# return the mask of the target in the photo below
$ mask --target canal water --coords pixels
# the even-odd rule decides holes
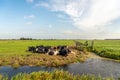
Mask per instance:
[[[70,64],[65,66],[57,67],[48,67],[42,66],[38,67],[32,66],[34,67],[28,66],[23,66],[16,69],[15,69],[11,67],[5,66],[1,66],[0,69],[0,74],[6,75],[10,78],[9,79],[13,76],[14,76],[19,73],[30,73],[36,71],[47,71],[60,70],[64,70],[74,74],[74,75],[79,74],[87,74],[99,76],[100,75],[103,77],[109,77],[111,76],[115,78],[119,78],[120,76],[120,63],[108,60],[100,59],[88,59],[86,62],[82,63],[78,63]]]

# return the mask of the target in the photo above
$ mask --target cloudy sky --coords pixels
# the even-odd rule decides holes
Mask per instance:
[[[45,39],[54,39],[52,38],[61,39],[92,39],[119,38],[120,40],[120,0],[0,0],[0,39],[2,39],[26,37]]]

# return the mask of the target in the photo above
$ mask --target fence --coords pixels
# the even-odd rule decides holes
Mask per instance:
[[[78,41],[74,41],[75,43],[76,49],[80,51],[84,51],[85,49],[89,51],[91,51],[92,50],[94,45],[94,41],[92,39],[92,41],[88,43],[88,41],[86,41],[83,43]]]

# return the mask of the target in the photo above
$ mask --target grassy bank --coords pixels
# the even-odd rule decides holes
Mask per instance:
[[[92,47],[94,48],[88,48],[88,51],[91,51],[102,57],[110,58],[113,59],[120,60],[120,40],[94,40],[94,45]],[[89,46],[91,46],[91,42],[93,41],[89,40],[88,41]],[[80,42],[85,43],[85,40],[80,40]]]
[[[29,74],[18,74],[10,79],[13,80],[114,80],[111,78],[105,78],[103,79],[102,77],[98,77],[91,75],[75,75],[71,74],[66,71],[61,71],[63,70],[60,71],[56,70],[52,72],[43,71],[39,72],[33,72]],[[4,78],[2,79],[2,78],[1,76],[1,80],[5,80],[7,80],[7,78],[5,79]]]
[[[26,51],[28,48],[28,46],[35,46],[39,45],[50,46],[54,46],[63,45],[74,46],[74,41],[70,40],[3,40],[5,41],[0,41],[0,63],[1,67],[3,65],[10,65],[14,67],[15,68],[16,68],[23,65],[38,66],[42,66],[40,65],[47,66],[59,66],[64,65],[75,62],[81,61],[85,61],[86,58],[82,55],[83,54],[77,53],[75,52],[70,54],[66,57],[58,55],[56,56],[52,55],[54,56],[52,56],[45,54],[41,54],[31,53]]]
[[[70,54],[66,57],[58,55],[54,56],[56,55],[51,56],[46,54],[31,54],[24,56],[16,56],[8,57],[4,56],[6,57],[1,57],[0,59],[0,63],[1,67],[3,65],[11,65],[15,68],[19,67],[20,66],[26,65],[35,66],[42,66],[40,65],[47,66],[60,66],[75,62],[81,61],[85,61],[86,59],[86,57],[83,57],[85,56],[79,53],[73,54],[75,53],[72,53]]]
[[[94,45],[93,52],[94,52],[98,55],[102,56],[103,57],[114,59],[120,60],[120,40],[96,40],[94,41]]]

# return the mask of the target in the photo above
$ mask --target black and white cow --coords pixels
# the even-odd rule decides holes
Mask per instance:
[[[69,48],[67,47],[69,46],[61,46],[60,49],[59,54],[63,56],[69,56],[67,55],[71,52]]]
[[[39,45],[41,46],[36,46],[36,53],[44,53],[44,49],[45,49],[43,45]]]
[[[36,48],[32,46],[28,48],[28,51],[35,53],[36,52]]]
[[[41,46],[32,47],[34,46],[29,47],[28,50],[29,51],[30,51],[34,53],[43,53],[51,55],[59,55],[66,56],[71,52],[69,48],[66,46],[59,46],[55,47],[47,46],[39,45]]]

